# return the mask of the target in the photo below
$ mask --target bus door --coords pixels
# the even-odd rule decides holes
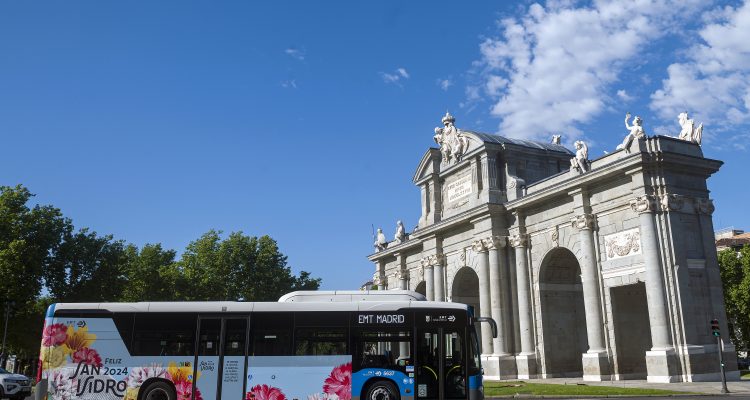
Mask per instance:
[[[466,356],[464,334],[460,328],[447,326],[423,327],[417,327],[417,357],[416,396],[417,400],[438,399],[467,399]]]
[[[244,398],[244,388],[246,369],[245,359],[247,336],[247,317],[200,317],[199,322],[198,351],[195,368],[195,386],[197,391],[193,399],[198,399],[198,391],[202,399],[240,400]]]

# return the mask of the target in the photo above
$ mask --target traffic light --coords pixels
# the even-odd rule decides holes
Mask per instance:
[[[712,319],[711,322],[711,328],[713,336],[719,337],[720,336],[721,336],[718,319]]]

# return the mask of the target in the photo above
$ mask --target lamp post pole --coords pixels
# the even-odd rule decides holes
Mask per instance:
[[[2,346],[0,349],[0,367],[4,367],[6,357],[5,352],[5,347],[7,334],[8,322],[10,311],[13,304],[12,300],[7,302],[6,301],[4,309],[5,313],[4,330],[2,342]]]

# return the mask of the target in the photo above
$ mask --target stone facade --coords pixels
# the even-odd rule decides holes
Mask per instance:
[[[628,147],[588,162],[588,171],[571,169],[570,159],[577,155],[559,144],[518,140],[468,131],[458,131],[466,140],[460,159],[444,160],[445,151],[431,148],[424,155],[413,178],[421,193],[421,214],[417,228],[401,243],[392,242],[368,258],[376,265],[375,281],[381,289],[410,289],[423,293],[431,300],[463,302],[474,306],[477,315],[493,317],[499,326],[499,336],[493,340],[487,324],[482,324],[481,339],[483,365],[487,379],[576,376],[589,380],[646,378],[658,382],[718,380],[717,344],[710,332],[709,320],[718,318],[727,333],[725,313],[711,220],[713,206],[705,180],[719,169],[722,162],[705,158],[698,143],[661,136],[633,140]],[[727,340],[723,346],[728,379],[737,379],[734,347]]]

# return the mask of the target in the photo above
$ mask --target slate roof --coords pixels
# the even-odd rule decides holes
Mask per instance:
[[[497,135],[477,132],[466,130],[461,131],[472,134],[482,139],[485,143],[506,144],[511,144],[519,146],[562,153],[566,154],[575,155],[572,151],[561,145],[545,142],[509,138]]]

